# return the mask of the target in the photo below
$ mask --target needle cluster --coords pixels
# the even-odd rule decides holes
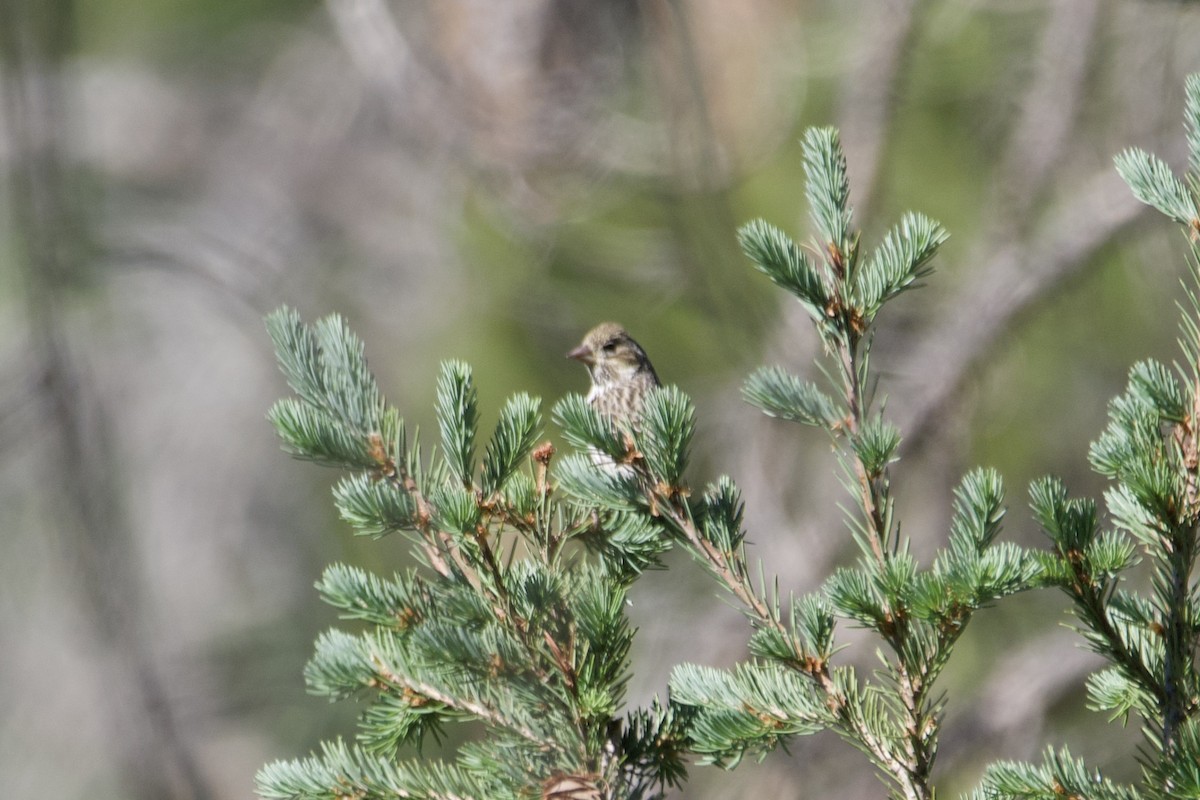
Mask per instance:
[[[843,152],[835,129],[809,129],[802,141],[813,235],[804,246],[765,220],[750,222],[738,234],[755,267],[804,306],[825,346],[811,379],[775,366],[756,370],[745,383],[744,397],[768,415],[821,431],[833,446],[849,502],[842,506],[859,557],[806,595],[780,592],[785,581],[749,558],[742,495],[729,476],[694,489],[687,476],[696,412],[688,396],[673,385],[646,388],[635,424],[620,426],[580,394],[564,397],[551,413],[574,452],[559,459],[541,437],[540,401],[520,393],[507,400],[479,458],[478,406],[469,366],[446,362],[436,384],[440,445],[427,457],[369,373],[362,344],[336,316],[308,326],[286,308],[268,317],[268,327],[293,396],[276,403],[269,417],[294,456],[345,470],[332,494],[342,517],[361,534],[407,536],[418,567],[387,578],[334,564],[317,584],[323,598],[356,626],[323,633],[304,674],[314,694],[365,701],[355,743],[328,742],[317,755],[263,767],[256,787],[263,798],[541,798],[545,800],[642,800],[683,782],[686,757],[730,768],[801,736],[829,730],[860,749],[896,799],[931,800],[946,702],[936,684],[974,613],[1016,592],[1051,586],[1069,595],[1084,642],[1110,663],[1087,682],[1091,705],[1124,720],[1136,715],[1146,735],[1141,783],[1115,784],[1063,750],[1049,749],[1041,766],[1000,761],[986,770],[975,800],[1200,798],[1200,588],[1196,576],[1200,509],[1200,75],[1187,83],[1186,123],[1191,172],[1179,179],[1162,160],[1133,149],[1117,157],[1117,168],[1137,196],[1183,226],[1191,252],[1191,278],[1183,291],[1180,364],[1138,363],[1090,454],[1092,466],[1111,481],[1102,516],[1097,501],[1070,497],[1062,481],[1046,477],[1030,487],[1031,505],[1050,545],[1036,552],[1000,540],[1006,489],[994,469],[972,469],[958,484],[943,544],[929,563],[919,563],[901,532],[892,483],[902,432],[885,415],[870,357],[879,313],[924,278],[947,233],[932,219],[910,212],[868,252],[855,225]],[[632,631],[624,610],[629,586],[673,544],[685,547],[746,615],[751,659],[728,670],[686,663],[673,670],[668,703],[634,711],[624,707]],[[410,751],[458,722],[483,732],[445,759],[412,758]],[[880,666],[869,675],[856,670],[838,633],[847,624],[872,634]],[[1142,592],[1125,580],[1140,563],[1147,572]]]
[[[441,448],[425,457],[395,408],[387,405],[366,363],[363,345],[335,315],[308,327],[287,308],[267,318],[281,367],[296,395],[276,403],[269,416],[292,455],[347,471],[332,491],[338,511],[359,533],[371,536],[404,535],[411,541],[418,568],[384,578],[341,563],[330,566],[316,586],[324,599],[357,626],[322,633],[304,673],[310,692],[334,699],[355,698],[365,703],[355,743],[332,742],[307,759],[269,764],[258,773],[257,790],[263,798],[420,798],[448,800],[545,797],[563,800],[638,800],[656,797],[683,778],[684,736],[677,717],[665,706],[626,711],[623,696],[629,673],[628,654],[634,633],[625,615],[629,584],[668,546],[659,532],[633,516],[612,514],[589,503],[561,498],[552,445],[537,444],[541,429],[540,401],[519,393],[503,405],[496,428],[477,459],[478,406],[470,368],[461,362],[445,362],[436,386]],[[448,760],[405,756],[452,725],[472,722],[483,735],[470,739]]]
[[[1116,158],[1117,169],[1138,199],[1152,206],[1182,227],[1190,250],[1190,277],[1183,282],[1179,344],[1183,359],[1171,366],[1147,360],[1132,367],[1126,391],[1109,403],[1109,425],[1092,445],[1089,456],[1093,468],[1111,481],[1104,497],[1109,524],[1101,524],[1095,499],[1069,497],[1061,481],[1046,477],[1031,487],[1031,505],[1051,545],[1040,557],[1045,582],[1070,596],[1078,628],[1088,647],[1104,657],[1108,665],[1088,678],[1088,705],[1117,719],[1139,718],[1146,743],[1140,754],[1143,781],[1131,787],[1112,784],[1063,751],[1048,750],[1042,766],[1002,762],[987,771],[978,798],[1074,797],[1125,800],[1129,798],[1200,798],[1200,589],[1196,574],[1200,518],[1200,300],[1196,295],[1200,282],[1200,75],[1192,75],[1186,83],[1185,124],[1190,153],[1188,172],[1181,180],[1163,160],[1138,149],[1127,150]]]
[[[572,469],[562,486],[569,493],[644,516],[677,537],[743,609],[751,625],[751,661],[728,670],[686,664],[675,669],[670,685],[671,706],[687,711],[691,749],[705,761],[732,768],[747,754],[762,754],[796,736],[830,729],[861,749],[898,797],[921,800],[934,796],[931,779],[944,703],[934,684],[974,612],[997,599],[1033,586],[1039,566],[1028,552],[996,541],[1004,511],[1002,481],[993,470],[968,473],[958,488],[948,543],[929,566],[918,565],[899,529],[890,480],[901,433],[877,410],[867,389],[874,381],[869,359],[877,314],[890,300],[919,283],[946,234],[939,224],[919,214],[906,214],[873,250],[865,254],[853,221],[844,156],[834,129],[812,129],[804,135],[803,148],[814,236],[806,247],[765,221],[754,221],[739,231],[743,249],[757,268],[804,305],[824,343],[823,385],[772,366],[758,371],[746,382],[745,397],[769,415],[822,429],[835,446],[849,496],[848,524],[862,555],[856,565],[836,571],[817,593],[782,598],[778,579],[747,556],[741,497],[732,479],[722,478],[696,494],[681,479],[693,411],[685,396],[660,389],[634,443],[645,456],[625,475],[604,477]],[[838,621],[871,629],[879,639],[882,668],[871,678],[836,659]],[[605,441],[588,437],[588,426],[563,418],[567,433],[586,445],[603,449]]]

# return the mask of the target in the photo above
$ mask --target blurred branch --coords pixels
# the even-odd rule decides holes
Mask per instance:
[[[36,387],[30,385],[27,377],[35,371],[23,360],[0,366],[0,386],[4,387],[4,394],[0,399],[0,457],[9,456],[18,444],[29,440],[31,433],[35,430],[40,413],[39,404],[39,393]],[[14,350],[23,351],[22,343],[15,343]]]
[[[1048,710],[1056,707],[1065,697],[1079,692],[1088,675],[1104,664],[1102,659],[1094,653],[1079,647],[1076,634],[1069,629],[1057,628],[1019,645],[1016,649],[1003,655],[990,672],[995,676],[988,684],[977,701],[969,705],[966,718],[955,724],[962,735],[946,737],[946,758],[951,764],[974,763],[980,751],[1007,753],[1020,757],[1032,756],[1040,748],[1037,731],[1044,722]],[[1048,659],[1052,659],[1055,669],[1044,669]]]
[[[377,89],[393,114],[403,114],[404,83],[407,72],[412,62],[411,48],[383,0],[326,0],[325,5],[344,48],[367,83]]]
[[[684,181],[705,188],[715,187],[724,171],[711,116],[710,106],[686,4],[667,0],[642,0],[641,4],[648,32],[653,38],[654,45],[649,51],[658,55],[657,64],[659,95],[663,102],[668,148],[671,155],[675,174]]]
[[[985,234],[973,245],[971,263],[986,262],[979,280],[966,285],[961,296],[950,301],[951,319],[922,333],[920,341],[902,351],[910,354],[896,368],[899,375],[922,375],[915,398],[906,404],[908,414],[900,413],[908,452],[918,450],[957,396],[958,391],[1004,333],[1017,323],[1023,310],[1050,294],[1067,278],[1083,269],[1087,259],[1137,214],[1136,202],[1107,204],[1106,190],[1125,196],[1111,169],[1095,177],[1083,192],[1069,195],[1072,208],[1062,209],[1039,239],[1030,231],[1036,202],[1055,178],[1076,123],[1100,11],[1099,0],[1054,0],[1039,45],[1035,73],[1028,78],[1018,117],[1007,137],[999,167],[984,203]]]
[[[741,304],[729,301],[730,294],[745,296],[745,283],[722,281],[723,266],[741,257],[729,232],[738,226],[727,189],[729,166],[714,123],[712,103],[702,67],[705,57],[695,29],[694,9],[677,0],[639,0],[644,23],[651,46],[647,49],[655,59],[658,95],[662,103],[666,143],[676,183],[674,230],[681,250],[687,253],[682,262],[690,271],[686,285],[693,288],[695,300],[726,329],[738,327],[731,313]]]
[[[950,317],[922,332],[920,341],[902,351],[908,354],[895,368],[899,375],[921,375],[900,413],[907,451],[916,451],[933,435],[963,386],[1000,339],[1020,321],[1023,311],[1050,298],[1067,279],[1083,270],[1091,256],[1137,218],[1140,209],[1109,167],[1091,178],[1079,191],[1068,193],[1068,207],[1059,209],[1041,234],[1032,231],[1037,201],[1062,173],[1067,142],[1072,141],[1101,12],[1100,0],[1054,0],[1038,48],[1035,71],[1027,80],[1018,118],[1007,136],[1000,165],[983,206],[985,232],[972,248],[972,263],[984,262],[979,280],[968,283],[960,296],[949,301]]]
[[[865,30],[856,38],[867,45],[860,48],[857,59],[841,85],[837,117],[848,162],[854,165],[852,193],[859,214],[866,219],[878,188],[878,175],[894,112],[898,84],[906,72],[907,57],[915,51],[913,40],[917,26],[918,0],[893,0],[864,15]]]
[[[80,607],[110,668],[103,671],[109,744],[117,750],[123,779],[137,798],[176,797],[200,800],[211,795],[176,726],[169,701],[152,662],[152,655],[137,626],[139,578],[128,523],[124,517],[107,417],[91,383],[72,360],[63,303],[72,285],[87,281],[87,235],[79,188],[72,183],[62,138],[71,130],[62,67],[73,46],[75,9],[71,0],[0,3],[0,40],[6,77],[3,101],[14,162],[12,204],[16,227],[25,247],[18,260],[24,270],[26,308],[33,372],[30,379],[54,438],[47,456],[51,478],[42,485],[58,496],[49,499],[65,538],[63,549]]]
[[[920,337],[910,354],[894,368],[897,374],[921,377],[911,385],[905,410],[901,412],[900,424],[906,435],[905,446],[909,452],[920,450],[938,431],[939,424],[974,371],[1001,338],[1037,303],[1049,301],[1060,286],[1087,267],[1089,259],[1144,215],[1145,208],[1132,197],[1114,171],[1107,168],[1071,195],[1071,201],[1052,218],[1046,232],[1029,242],[1013,242],[1002,248],[978,271],[978,278],[952,303],[950,316]]]
[[[1043,29],[1035,62],[1036,72],[1028,78],[1018,118],[1010,132],[985,207],[985,218],[994,225],[985,237],[988,242],[1004,241],[1032,221],[1031,209],[1057,172],[1054,166],[1060,163],[1076,126],[1080,101],[1085,95],[1089,63],[1101,10],[1100,0],[1053,0],[1048,21]]]

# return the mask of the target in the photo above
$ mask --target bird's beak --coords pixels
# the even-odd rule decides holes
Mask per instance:
[[[594,364],[594,358],[590,349],[583,345],[580,345],[566,354],[566,357],[577,360],[589,366]]]

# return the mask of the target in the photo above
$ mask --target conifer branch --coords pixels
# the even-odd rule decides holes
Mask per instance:
[[[934,710],[927,707],[924,665],[908,661],[909,646],[908,610],[885,595],[881,607],[883,619],[879,630],[895,656],[892,666],[904,719],[902,725],[905,758],[902,763],[892,761],[889,770],[909,800],[927,800],[932,795],[929,779],[935,749],[930,745],[938,724]],[[871,342],[865,329],[888,296],[888,290],[880,288],[866,293],[850,291],[851,299],[867,305],[845,305],[839,335],[834,340],[848,414],[845,421],[845,435],[853,443],[863,434],[869,402],[864,394],[865,350]],[[881,464],[869,464],[860,449],[854,447],[854,471],[865,521],[866,542],[879,570],[887,570],[895,543],[890,542],[891,535],[888,508],[891,502],[886,489],[890,482],[886,458]],[[915,249],[900,255],[902,237],[888,238],[875,257],[880,263],[887,263],[896,277],[889,282],[901,287],[919,272],[945,237],[939,232]],[[843,207],[848,209],[848,197],[837,197]],[[838,287],[834,293],[839,299],[846,291]],[[825,249],[834,252],[834,243],[830,242]],[[813,184],[819,184],[819,177],[809,177]],[[847,228],[841,235],[848,237],[852,235]]]
[[[548,751],[560,750],[560,743],[539,735],[528,727],[504,715],[498,710],[481,702],[461,697],[455,697],[427,683],[406,675],[399,674],[388,667],[379,653],[371,653],[370,657],[380,679],[392,688],[411,695],[411,702],[435,702],[453,710],[464,712],[496,728],[513,733]]]
[[[928,262],[947,236],[938,224],[916,214],[907,214],[870,257],[859,263],[860,236],[852,226],[845,161],[834,130],[809,131],[804,138],[807,193],[818,238],[809,257],[769,224],[759,221],[741,229],[742,247],[760,270],[799,300],[809,312],[833,362],[839,398],[833,400],[815,387],[776,368],[755,373],[745,386],[745,397],[770,415],[823,428],[839,448],[846,471],[846,486],[860,507],[851,520],[852,531],[864,555],[858,566],[837,571],[817,599],[801,601],[800,609],[830,605],[828,624],[797,618],[795,601],[791,621],[782,619],[777,598],[750,583],[740,529],[740,512],[728,514],[736,494],[711,488],[698,507],[687,499],[690,492],[662,479],[654,462],[635,462],[646,508],[677,534],[739,602],[757,629],[751,644],[755,656],[804,674],[822,701],[826,725],[867,754],[899,796],[912,800],[930,800],[934,794],[931,779],[943,703],[932,687],[973,612],[994,599],[1032,587],[1036,566],[1020,548],[992,544],[1001,514],[999,477],[983,471],[964,480],[949,551],[938,556],[932,569],[921,571],[895,534],[889,470],[901,439],[898,429],[871,411],[866,389],[874,319],[886,303],[928,273]],[[771,748],[781,736],[775,728],[758,729],[751,720],[708,714],[703,682],[694,682],[687,671],[678,671],[671,684],[705,721],[692,731],[698,746],[735,761],[744,750]],[[881,683],[859,682],[852,671],[831,667],[833,610],[874,630],[889,651]],[[800,725],[787,728],[787,736],[808,732]]]
[[[881,566],[885,563],[888,534],[882,508],[887,501],[879,490],[880,484],[870,476],[861,457],[856,457],[854,468],[859,487],[859,498],[867,523],[867,541],[872,554]],[[864,400],[862,391],[860,358],[857,351],[859,342],[858,336],[850,332],[844,341],[839,343],[839,358],[848,413],[845,425],[847,435],[852,439],[858,436],[864,422]],[[886,480],[886,474],[878,476]]]
[[[873,730],[857,712],[854,705],[834,680],[827,660],[806,650],[772,607],[755,591],[745,568],[744,557],[721,551],[699,530],[688,510],[679,500],[660,492],[654,499],[654,505],[674,529],[684,537],[694,552],[702,554],[710,570],[742,604],[753,621],[774,631],[790,647],[783,663],[807,676],[821,693],[824,705],[832,716],[832,727],[850,743],[861,748],[898,783],[906,800],[927,800],[931,796],[928,786],[928,771],[931,755],[918,745],[910,745],[905,758],[896,753],[888,741]],[[918,709],[923,703],[919,692],[912,692],[910,701]],[[913,730],[925,733],[927,723],[923,718]]]
[[[340,514],[359,532],[377,537],[401,530],[411,534],[415,554],[431,574],[386,582],[347,568],[329,571],[319,587],[328,603],[376,628],[360,638],[335,632],[323,635],[305,673],[311,690],[337,698],[359,694],[365,687],[379,690],[360,720],[360,743],[371,752],[393,753],[400,745],[416,745],[443,723],[475,719],[495,735],[464,745],[456,762],[445,767],[446,785],[474,787],[474,776],[487,774],[485,796],[514,798],[584,792],[596,800],[658,797],[655,790],[682,780],[685,737],[670,714],[633,712],[630,719],[667,726],[646,740],[625,736],[621,711],[632,632],[624,613],[628,584],[669,544],[658,530],[617,515],[601,515],[602,506],[560,500],[551,466],[552,446],[534,447],[540,420],[537,400],[518,394],[503,406],[495,432],[476,460],[477,399],[469,366],[458,362],[445,363],[439,378],[437,409],[442,447],[426,465],[415,442],[410,449],[398,411],[386,406],[366,365],[362,345],[337,317],[306,328],[292,311],[280,311],[269,320],[281,363],[297,396],[278,403],[271,416],[288,449],[297,456],[352,470],[333,490]],[[263,796],[301,785],[296,797],[323,797],[328,777],[399,796],[442,797],[453,793],[428,790],[430,775],[386,768],[348,752],[319,761],[274,765],[259,774]],[[646,444],[648,456],[665,476],[677,475],[685,459],[692,423],[679,394],[666,392],[650,399],[651,414],[661,423],[664,436]],[[564,542],[584,533],[578,519],[589,519],[605,542],[598,567],[591,558],[561,558]],[[602,497],[614,487],[587,477],[576,464],[575,472]],[[591,432],[611,436],[595,419],[579,417]]]
[[[1099,531],[1095,502],[1068,499],[1061,483],[1047,479],[1032,486],[1032,506],[1054,547],[1036,555],[996,540],[1004,513],[1002,481],[993,470],[973,470],[956,489],[948,541],[927,567],[919,564],[900,535],[890,484],[901,432],[872,407],[871,351],[877,315],[892,298],[918,283],[947,234],[935,221],[908,213],[871,253],[861,255],[837,130],[806,132],[802,145],[815,242],[806,249],[761,220],[741,229],[742,247],[760,270],[805,306],[824,344],[829,393],[778,368],[757,371],[746,383],[745,396],[772,416],[821,428],[835,444],[855,510],[846,513],[861,556],[813,593],[782,604],[777,581],[748,566],[741,495],[725,476],[694,498],[685,475],[696,418],[689,398],[675,387],[647,389],[634,424],[620,428],[584,398],[570,395],[553,409],[567,440],[581,450],[551,465],[552,447],[535,448],[538,402],[520,394],[505,404],[491,440],[477,444],[478,401],[468,366],[449,361],[437,381],[440,449],[427,468],[367,370],[362,345],[336,317],[307,328],[286,311],[269,322],[294,398],[279,403],[270,415],[289,449],[300,457],[353,470],[334,490],[338,509],[363,534],[408,531],[430,573],[385,582],[346,568],[328,572],[320,587],[327,602],[376,628],[373,635],[326,634],[306,672],[311,690],[338,698],[381,689],[363,718],[360,739],[366,751],[391,753],[445,722],[476,719],[496,735],[464,746],[454,765],[409,773],[345,749],[328,749],[323,760],[268,767],[259,776],[263,796],[325,797],[331,784],[358,795],[639,799],[682,780],[685,750],[728,768],[798,736],[829,728],[863,752],[900,799],[930,800],[945,699],[934,687],[975,610],[1039,583],[1068,591],[1089,644],[1114,664],[1088,681],[1089,699],[1100,708],[1141,714],[1152,745],[1143,773],[1148,796],[1184,796],[1199,783],[1200,684],[1195,663],[1200,605],[1192,578],[1200,543],[1200,302],[1191,288],[1182,331],[1190,384],[1153,361],[1137,365],[1090,455],[1094,467],[1115,482],[1106,499],[1117,529]],[[633,632],[624,614],[627,587],[673,542],[681,542],[736,601],[751,624],[751,662],[729,670],[681,665],[672,674],[670,706],[620,715]],[[1138,800],[1140,791],[1107,782],[1062,751],[1048,751],[1042,767],[1000,763],[989,770],[978,798]],[[1198,178],[1178,179],[1155,157],[1131,150],[1117,161],[1137,195],[1186,227],[1200,271]],[[878,638],[882,669],[868,676],[834,663],[837,618],[862,625]],[[1136,541],[1154,569],[1149,599],[1118,588],[1121,572],[1135,563]],[[1200,83],[1189,83],[1188,143],[1200,142]],[[565,558],[572,540],[584,546]]]
[[[431,524],[432,518],[431,508],[413,477],[408,472],[402,464],[396,466],[395,472],[387,478],[396,488],[406,493],[413,500],[417,513],[417,530],[422,540],[421,547],[432,568],[445,578],[451,576],[451,569],[444,556],[448,555],[453,559],[460,572],[469,579],[474,574],[461,558],[447,533],[435,530]]]
[[[1143,733],[1150,745],[1143,754],[1143,788],[1152,797],[1190,796],[1199,785],[1200,739],[1195,734],[1200,713],[1200,679],[1197,674],[1197,601],[1192,575],[1196,566],[1200,515],[1197,503],[1197,452],[1196,421],[1200,416],[1200,316],[1195,287],[1200,284],[1200,248],[1197,244],[1197,175],[1178,179],[1164,162],[1142,151],[1129,150],[1116,157],[1116,168],[1139,200],[1158,209],[1183,227],[1192,251],[1192,279],[1184,288],[1180,342],[1189,366],[1177,372],[1190,375],[1186,389],[1169,368],[1155,362],[1142,362],[1131,369],[1127,389],[1109,404],[1109,424],[1089,450],[1093,468],[1113,482],[1105,497],[1118,530],[1098,533],[1095,501],[1069,499],[1060,480],[1044,479],[1031,486],[1032,506],[1054,549],[1042,559],[1046,583],[1058,586],[1072,597],[1084,636],[1093,649],[1113,665],[1088,679],[1089,697],[1095,706],[1124,716],[1134,710],[1142,717]],[[987,798],[1021,798],[1068,791],[1099,798],[1138,797],[1137,789],[1116,786],[1089,774],[1065,752],[1048,751],[1043,768],[1012,764],[998,764],[985,775],[980,795]],[[1134,564],[1135,542],[1140,546],[1152,572],[1147,596],[1117,589],[1120,573]],[[1190,78],[1185,122],[1191,147],[1200,118],[1200,85]]]

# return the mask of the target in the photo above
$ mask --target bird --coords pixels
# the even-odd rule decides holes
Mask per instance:
[[[591,386],[586,398],[588,404],[628,436],[639,430],[644,401],[651,389],[660,385],[656,372],[643,348],[616,322],[604,322],[591,329],[584,337],[580,345],[567,353],[567,357],[581,362],[587,367],[591,380]]]

